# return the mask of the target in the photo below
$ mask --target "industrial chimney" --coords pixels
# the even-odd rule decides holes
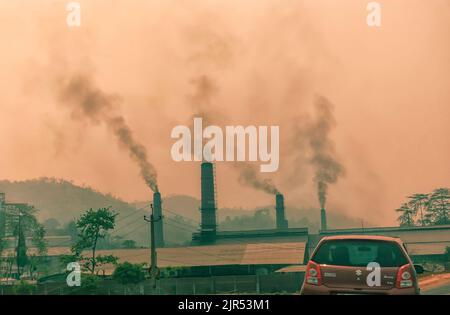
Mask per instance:
[[[202,242],[213,242],[215,239],[217,226],[216,223],[216,207],[215,188],[214,169],[214,165],[209,162],[203,162],[201,165],[201,209],[200,207],[201,215],[201,222],[200,231]]]
[[[0,193],[0,238],[1,238],[5,237],[6,223],[6,215],[4,206],[5,202],[5,193]]]
[[[164,247],[164,234],[163,227],[162,206],[161,195],[158,191],[153,194],[153,201],[154,219],[157,220],[154,225],[155,231],[155,243],[156,247]]]
[[[322,208],[321,211],[321,230],[327,230],[327,225],[326,212],[325,208]]]
[[[284,196],[282,194],[278,193],[276,195],[276,223],[277,229],[287,229],[288,227],[288,222],[285,218],[285,217]]]

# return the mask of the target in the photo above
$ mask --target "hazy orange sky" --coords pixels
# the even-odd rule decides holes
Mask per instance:
[[[66,1],[54,0],[0,1],[0,114],[0,178],[22,180],[44,176],[69,179],[115,195],[127,200],[148,199],[151,193],[139,175],[139,169],[121,148],[106,127],[72,119],[70,112],[58,99],[58,81],[80,72],[89,73],[103,92],[121,95],[120,110],[133,130],[135,137],[147,147],[149,159],[157,169],[160,190],[164,194],[184,194],[200,196],[199,163],[173,163],[170,154],[171,144],[170,131],[177,124],[191,124],[193,110],[188,97],[194,93],[192,80],[203,75],[211,77],[218,89],[211,101],[211,108],[217,121],[246,125],[279,125],[281,137],[280,171],[268,175],[285,194],[287,204],[299,206],[318,206],[313,178],[309,165],[296,165],[290,153],[290,138],[293,124],[301,125],[303,115],[311,111],[313,94],[325,95],[335,106],[336,127],[332,134],[337,156],[346,169],[345,174],[329,191],[328,208],[379,224],[395,224],[394,210],[410,194],[450,185],[450,0],[379,0],[382,6],[382,27],[368,27],[366,6],[369,1],[357,0],[335,1],[327,0],[167,0],[163,1],[89,0],[81,1],[81,28],[69,28],[66,24]],[[236,169],[224,162],[217,165],[219,206],[252,207],[273,203],[273,197],[238,184]]]

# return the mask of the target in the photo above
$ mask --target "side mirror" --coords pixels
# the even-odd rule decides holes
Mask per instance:
[[[423,274],[424,272],[424,268],[420,265],[418,265],[414,264],[414,268],[417,274]]]

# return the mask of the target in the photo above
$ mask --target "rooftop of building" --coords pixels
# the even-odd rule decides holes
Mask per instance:
[[[399,242],[400,240],[399,238],[381,235],[370,235],[356,234],[352,234],[350,235],[340,235],[326,236],[321,239],[324,240],[356,240],[354,239],[363,240],[373,240],[388,241],[392,241]]]
[[[231,231],[217,231],[215,235],[215,239],[228,239],[251,238],[272,237],[276,237],[291,236],[295,235],[300,236],[308,236],[308,228],[288,228],[286,229],[277,229],[255,230]],[[196,232],[198,233],[193,233],[193,240],[199,240],[202,236],[201,232]]]
[[[413,232],[422,231],[427,231],[432,230],[430,231],[441,230],[450,230],[450,225],[434,225],[432,226],[419,226],[385,227],[375,227],[359,228],[337,229],[332,229],[322,230],[318,233],[324,235],[331,234],[335,235],[336,234],[361,234],[381,232],[398,232],[415,231]]]
[[[159,268],[176,267],[197,267],[220,266],[281,265],[301,265],[305,263],[305,256],[307,243],[303,241],[299,242],[261,243],[238,243],[221,245],[191,246],[171,248],[161,248],[157,249],[158,264]],[[150,251],[147,247],[137,249],[128,249],[98,250],[96,255],[113,255],[118,257],[120,263],[126,262],[135,263],[140,263],[149,265],[150,259]],[[70,254],[70,247],[54,247],[48,249],[47,256],[57,256]],[[106,265],[98,269],[105,270],[105,274],[109,274],[114,270],[114,266],[110,265]],[[36,249],[29,247],[28,254],[37,254]],[[13,248],[2,253],[5,256],[12,253]],[[87,251],[85,254],[90,255]]]

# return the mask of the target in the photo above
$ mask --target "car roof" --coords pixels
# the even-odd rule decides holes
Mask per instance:
[[[326,236],[321,239],[321,242],[329,240],[372,240],[387,241],[396,242],[402,244],[402,242],[400,238],[384,236],[380,235],[336,235],[334,236]]]

